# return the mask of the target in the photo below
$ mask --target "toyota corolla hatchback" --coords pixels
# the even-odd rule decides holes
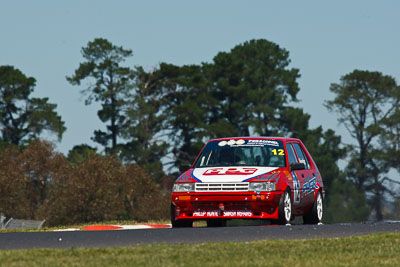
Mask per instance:
[[[323,213],[323,201],[325,193],[322,178],[316,165],[303,143],[299,139],[275,137],[235,137],[210,140],[203,148],[191,167],[180,175],[173,186],[171,209],[171,219],[173,227],[191,227],[194,220],[207,220],[207,226],[225,226],[228,219],[267,219],[278,224],[288,224],[297,216],[302,216],[305,224],[316,224],[321,222]]]

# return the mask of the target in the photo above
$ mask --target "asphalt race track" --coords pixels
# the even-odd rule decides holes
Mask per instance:
[[[370,222],[365,223],[356,223],[320,225],[302,225],[280,226],[273,225],[263,226],[241,226],[217,228],[208,228],[204,227],[194,228],[166,229],[124,230],[98,231],[45,232],[4,233],[0,234],[0,249],[20,249],[43,248],[62,248],[81,247],[94,248],[120,246],[132,246],[148,244],[158,244],[163,243],[168,244],[191,243],[214,242],[238,242],[271,239],[300,239],[319,238],[342,237],[371,234],[381,232],[389,232],[400,233],[400,222],[382,222],[378,223]]]

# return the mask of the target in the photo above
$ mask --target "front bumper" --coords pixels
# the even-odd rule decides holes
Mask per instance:
[[[215,192],[199,193],[195,192],[187,193],[172,193],[172,202],[174,209],[175,220],[186,219],[196,220],[203,219],[278,219],[278,213],[279,201],[284,191],[274,191],[272,192],[261,192],[257,194],[256,192],[222,192]]]

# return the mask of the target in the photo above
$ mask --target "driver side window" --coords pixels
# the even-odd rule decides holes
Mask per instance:
[[[295,143],[293,143],[293,146],[296,151],[298,157],[300,162],[303,163],[304,163],[306,169],[310,169],[310,165],[308,160],[303,150],[300,145],[301,144]]]
[[[287,143],[286,145],[287,153],[288,157],[289,165],[293,163],[297,163],[297,158],[293,150],[293,148],[291,144]]]

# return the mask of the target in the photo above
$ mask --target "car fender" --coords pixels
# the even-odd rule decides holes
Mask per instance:
[[[322,186],[321,188],[321,186],[317,184],[315,190],[314,189],[314,194],[313,199],[315,203],[318,193],[322,192],[321,193],[322,198],[324,201],[325,196],[325,192],[323,188]]]

